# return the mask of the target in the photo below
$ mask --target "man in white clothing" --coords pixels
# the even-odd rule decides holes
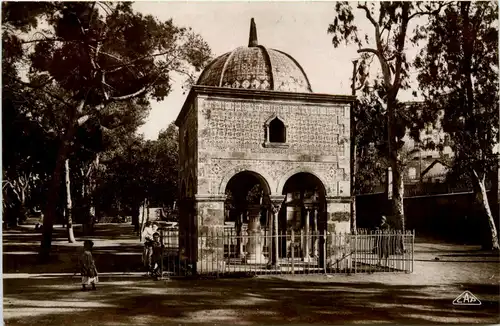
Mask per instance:
[[[143,256],[142,258],[145,269],[148,271],[150,270],[151,260],[153,248],[152,243],[154,239],[153,240],[153,235],[156,231],[157,227],[154,226],[148,221],[142,233],[141,239],[144,244]]]

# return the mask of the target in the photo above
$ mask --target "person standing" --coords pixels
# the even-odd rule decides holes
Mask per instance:
[[[377,240],[376,249],[378,256],[378,265],[380,265],[383,258],[385,259],[385,266],[387,266],[390,253],[391,249],[390,242],[389,238],[391,237],[389,223],[388,225],[386,216],[382,215],[380,224],[377,229],[378,233]]]
[[[163,258],[163,245],[161,240],[160,239],[160,235],[157,231],[153,235],[152,252],[151,269],[150,274],[154,279],[158,280],[162,275],[161,262]]]
[[[86,291],[87,289],[86,287],[90,285],[92,286],[92,290],[96,290],[96,283],[98,283],[98,275],[94,260],[93,258],[92,251],[94,243],[90,240],[84,240],[84,250],[80,258],[80,270],[82,278],[82,291]]]
[[[152,246],[153,240],[153,233],[154,235],[153,228],[151,222],[147,221],[146,224],[141,236],[142,241],[144,245],[142,260],[143,260],[143,265],[146,271],[146,273],[149,273],[151,266]]]

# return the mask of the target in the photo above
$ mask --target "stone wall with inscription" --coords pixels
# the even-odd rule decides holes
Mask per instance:
[[[292,102],[263,100],[244,100],[200,97],[197,101],[198,107],[198,155],[197,174],[198,180],[197,189],[199,194],[222,194],[229,179],[240,171],[249,170],[259,173],[267,182],[273,194],[280,194],[285,182],[296,173],[307,172],[314,174],[320,179],[326,188],[327,196],[350,196],[349,181],[349,106],[345,104],[328,103],[316,104],[296,101]],[[280,117],[286,125],[286,146],[279,148],[265,147],[265,122],[274,116]]]
[[[198,102],[198,110],[199,128],[198,134],[200,148],[204,150],[225,150],[229,148],[236,151],[250,151],[254,153],[287,153],[313,155],[326,155],[349,156],[349,106],[345,104],[310,104],[303,102],[294,102],[259,100],[248,100],[207,98],[199,97]],[[262,146],[265,141],[265,122],[275,115],[279,116],[287,126],[286,135],[288,148],[266,148]]]

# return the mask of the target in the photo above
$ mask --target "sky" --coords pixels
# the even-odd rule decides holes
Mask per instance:
[[[176,26],[191,27],[193,31],[199,33],[210,46],[215,58],[240,46],[247,46],[251,18],[255,19],[259,44],[286,52],[298,61],[308,76],[313,92],[319,93],[351,95],[350,80],[352,74],[352,60],[359,57],[356,45],[333,47],[331,40],[331,35],[327,34],[328,25],[333,22],[334,10],[334,2],[301,2],[274,2],[268,1],[240,2],[226,1],[222,2],[208,1],[170,2],[164,1],[160,2],[145,1],[133,3],[134,9],[145,14],[150,14],[162,21],[172,18]],[[156,139],[159,131],[166,128],[177,116],[185,100],[181,87],[181,80],[173,85],[173,91],[164,101],[154,102],[146,123],[138,130],[148,139]],[[356,9],[360,19],[356,22],[359,28],[373,34],[371,26],[364,17],[364,13]],[[400,100],[412,100],[410,92],[401,94]],[[379,66],[375,59],[372,64]]]

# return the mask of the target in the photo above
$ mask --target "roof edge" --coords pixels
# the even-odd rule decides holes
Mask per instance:
[[[189,110],[189,106],[195,95],[214,95],[230,97],[235,97],[253,99],[268,99],[291,100],[308,101],[314,103],[328,102],[333,103],[341,103],[350,104],[356,100],[356,96],[350,95],[340,95],[304,92],[306,93],[282,91],[233,88],[219,87],[199,85],[193,85],[190,90],[188,95],[176,120],[175,121],[175,125],[179,127],[183,121]]]

